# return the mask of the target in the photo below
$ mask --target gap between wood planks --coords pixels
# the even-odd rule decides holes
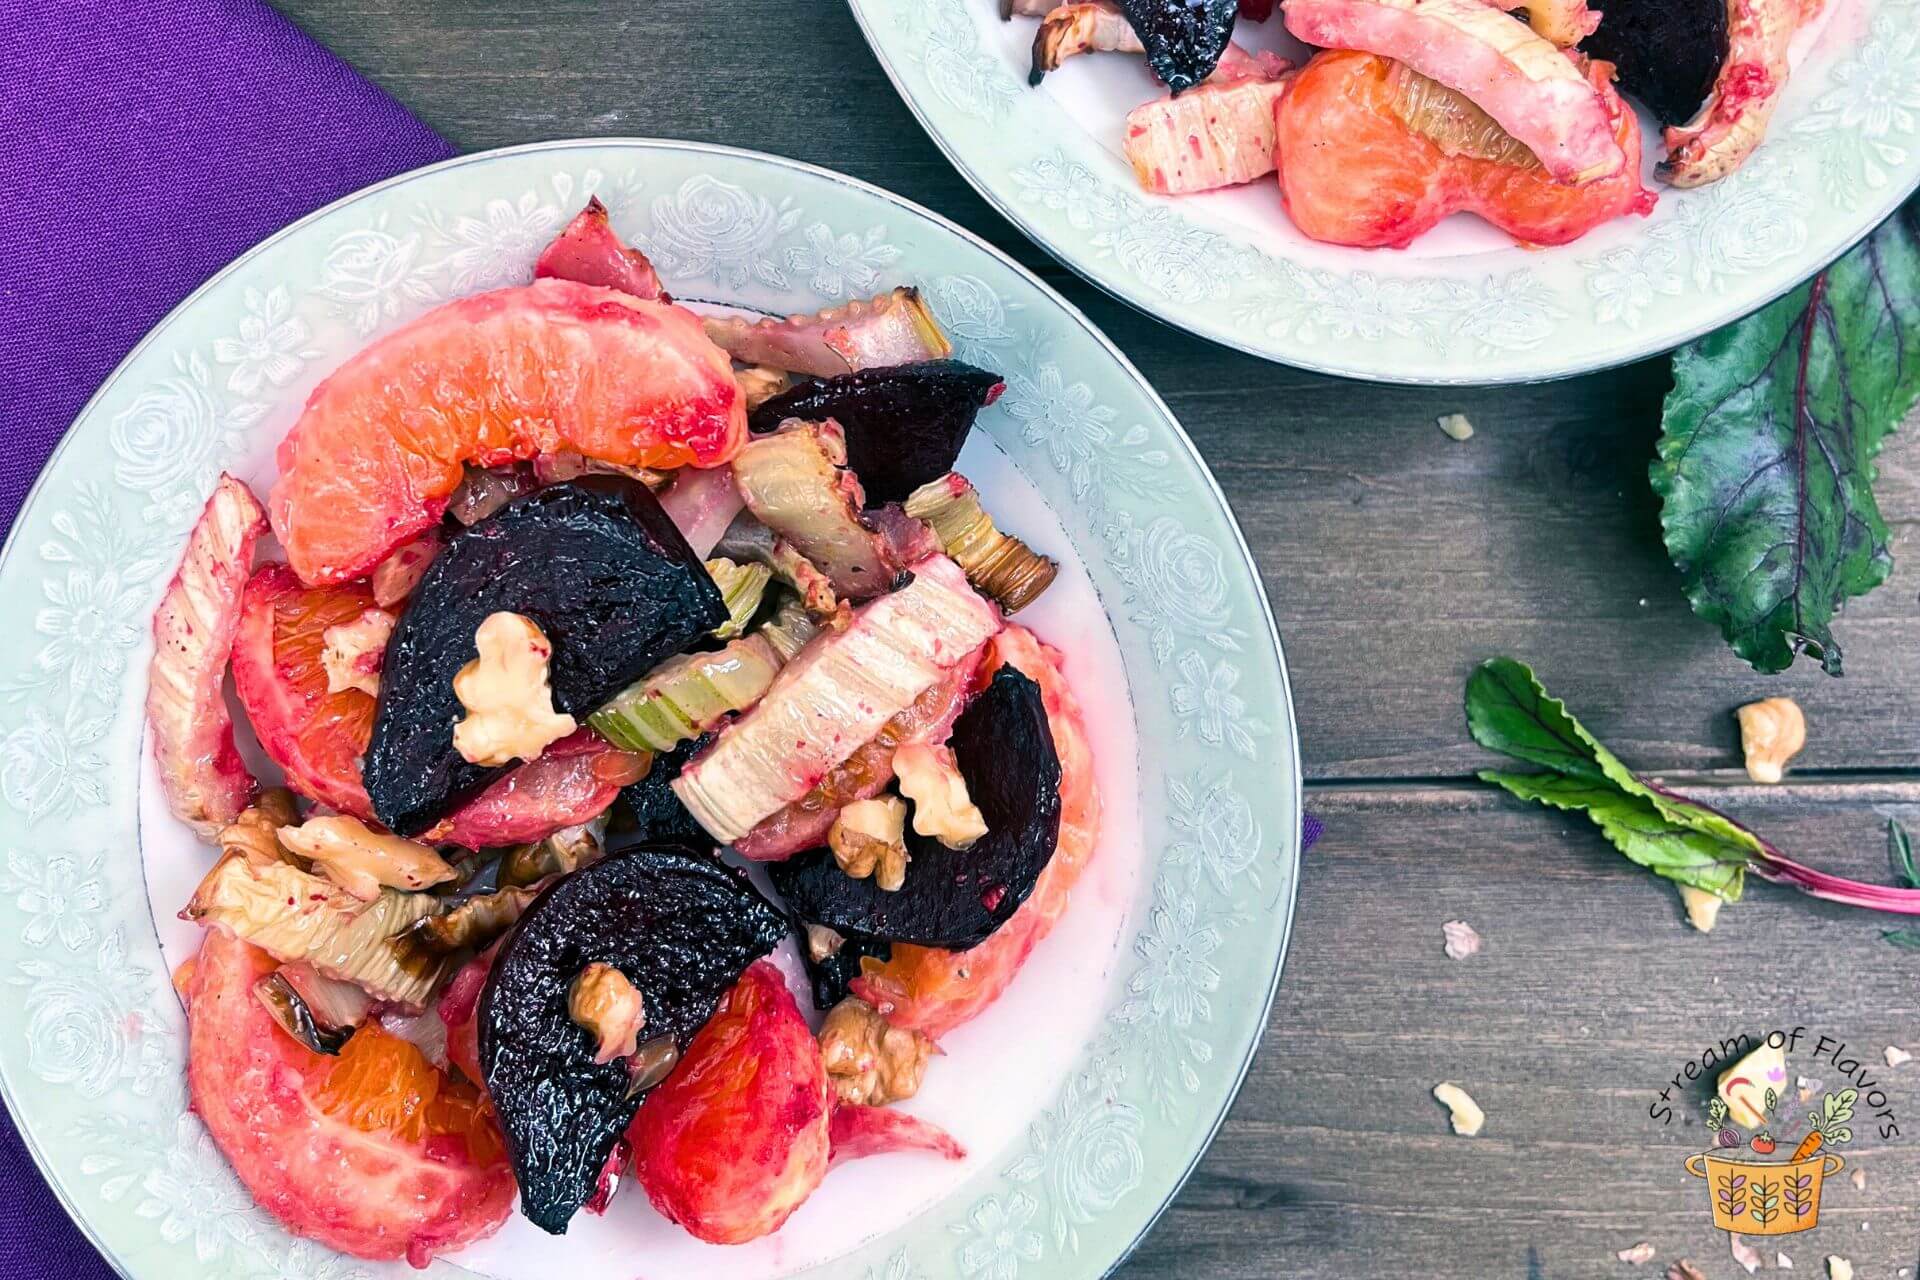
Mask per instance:
[[[1869,804],[1920,803],[1920,768],[1893,769],[1824,769],[1793,773],[1781,784],[1755,784],[1741,770],[1679,771],[1652,772],[1644,775],[1681,791],[1712,791],[1726,803],[1795,800],[1830,804],[1859,803]],[[1375,796],[1385,803],[1417,804],[1422,796],[1481,794],[1496,800],[1504,794],[1472,775],[1432,775],[1310,779],[1302,785],[1310,804],[1321,799],[1322,807],[1359,808]]]

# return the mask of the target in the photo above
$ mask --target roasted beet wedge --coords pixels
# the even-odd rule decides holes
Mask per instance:
[[[1006,387],[1001,376],[957,360],[941,360],[863,370],[796,387],[761,404],[750,416],[750,429],[769,433],[790,417],[814,422],[834,418],[845,431],[849,467],[859,476],[870,504],[901,500],[915,488],[950,471],[980,408],[992,403]]]
[[[853,879],[842,872],[830,851],[820,849],[769,868],[774,885],[800,917],[847,934],[954,949],[968,949],[986,940],[1024,904],[1057,845],[1060,819],[1060,767],[1039,685],[1011,666],[1003,667],[955,723],[950,744],[973,801],[985,817],[989,832],[968,849],[956,851],[908,829],[906,836],[910,859],[904,888],[896,892],[881,891],[873,878]]]
[[[1229,41],[1237,14],[1238,0],[1119,0],[1119,5],[1145,47],[1149,65],[1157,77],[1177,94],[1205,80],[1214,70]]]
[[[710,733],[682,742],[670,752],[655,755],[646,776],[622,789],[615,812],[616,821],[623,827],[622,838],[629,842],[672,840],[703,846],[712,842],[669,786],[689,761],[710,745],[714,735]]]
[[[1691,119],[1705,100],[1729,52],[1728,0],[1608,0],[1599,5],[1602,12],[1598,28],[1582,43],[1583,52],[1616,64],[1619,89],[1646,105],[1663,125],[1678,125]]]
[[[452,727],[465,713],[451,685],[455,674],[476,655],[475,633],[481,622],[497,610],[523,614],[537,623],[553,646],[549,674],[555,708],[580,720],[633,680],[727,620],[723,598],[679,531],[644,485],[620,476],[588,476],[544,489],[453,535],[415,590],[387,648],[378,709],[362,775],[377,818],[397,832],[419,834],[503,771],[469,763],[453,747]]]
[[[787,918],[736,871],[676,843],[627,847],[557,881],[534,901],[500,950],[480,998],[478,1045],[481,1071],[502,1125],[521,1196],[522,1211],[535,1225],[557,1235],[594,1193],[600,1170],[639,1106],[625,1061],[595,1064],[593,1039],[569,1014],[569,985],[589,962],[611,964],[639,989],[645,1005],[641,1042],[670,1036],[683,1051],[748,965],[771,950],[788,931]]]

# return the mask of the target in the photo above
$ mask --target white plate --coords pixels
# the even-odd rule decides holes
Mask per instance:
[[[1647,181],[1660,198],[1652,217],[1616,219],[1566,247],[1527,249],[1469,215],[1456,215],[1405,250],[1359,250],[1319,244],[1299,234],[1285,215],[1272,177],[1229,191],[1168,198],[1141,192],[1120,146],[1125,112],[1162,92],[1138,57],[1094,54],[1073,59],[1033,89],[1025,83],[1036,19],[1000,20],[998,0],[848,0],[873,50],[922,125],[972,185],[1037,243],[1095,284],[1171,325],[1269,359],[1330,373],[1390,382],[1470,384],[1542,380],[1610,367],[1670,349],[1752,311],[1811,275],[1877,225],[1920,180],[1920,0],[1833,0],[1795,44],[1794,73],[1763,146],[1741,171],[1714,186],[1683,192],[1655,183],[1651,170],[1663,151],[1648,117]],[[1252,48],[1295,49],[1277,17],[1263,24],[1240,22],[1235,39]]]
[[[1009,389],[984,415],[962,459],[998,518],[1063,563],[1060,581],[1030,613],[1034,630],[1062,649],[1086,710],[1106,812],[1097,853],[1066,914],[997,1005],[951,1035],[910,1110],[948,1127],[970,1150],[963,1164],[898,1154],[839,1169],[777,1235],[737,1249],[704,1246],[660,1218],[630,1182],[603,1219],[581,1214],[565,1238],[547,1238],[521,1219],[438,1266],[506,1277],[778,1277],[1099,1276],[1122,1256],[1171,1196],[1219,1123],[1262,1029],[1289,927],[1298,859],[1300,769],[1285,674],[1259,581],[1221,496],[1165,407],[1085,319],[1003,255],[921,209],[835,174],[753,154],[670,142],[602,141],[542,145],[463,158],[378,185],[310,217],[246,254],[161,322],[88,405],[43,475],[0,560],[0,588],[21,618],[0,647],[0,981],[0,1082],[38,1161],[79,1222],[122,1273],[143,1280],[195,1280],[211,1274],[352,1280],[373,1270],[289,1237],[249,1199],[185,1103],[183,1015],[166,976],[197,944],[176,914],[211,858],[167,812],[143,741],[147,619],[205,495],[223,467],[265,489],[273,451],[312,386],[370,339],[451,297],[528,279],[537,250],[593,192],[610,206],[617,230],[646,247],[675,293],[801,311],[906,282],[920,285],[965,358],[1002,372]]]

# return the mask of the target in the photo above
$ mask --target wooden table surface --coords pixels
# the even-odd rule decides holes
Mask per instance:
[[[1689,610],[1663,549],[1646,473],[1667,378],[1664,360],[1548,386],[1479,390],[1373,388],[1264,363],[1168,329],[1062,271],[971,192],[900,104],[843,6],[828,0],[275,0],[288,14],[465,150],[577,135],[655,135],[748,146],[832,167],[901,193],[984,235],[1057,286],[1116,341],[1160,391],[1213,467],[1254,549],[1287,646],[1313,809],[1328,829],[1304,867],[1294,942],[1265,1043],[1227,1123],[1185,1192],[1121,1272],[1126,1278],[1295,1276],[1329,1280],[1644,1277],[1687,1255],[1713,1280],[1741,1275],[1680,1160],[1705,1144],[1700,1124],[1660,1126],[1647,1109],[1686,1060],[1726,1035],[1801,1025],[1843,1040],[1885,1080],[1905,1136],[1887,1143],[1858,1121],[1848,1154],[1868,1182],[1829,1193],[1820,1229],[1783,1241],[1798,1274],[1819,1276],[1824,1254],[1850,1256],[1861,1280],[1913,1276],[1920,1254],[1920,1062],[1886,1071],[1884,1045],[1920,1046],[1920,955],[1882,942],[1884,920],[1757,885],[1709,937],[1688,930],[1669,886],[1627,864],[1583,824],[1515,803],[1470,781],[1485,759],[1465,736],[1459,694],[1473,662],[1500,652],[1524,658],[1631,764],[1703,787],[1807,862],[1883,880],[1885,815],[1903,812],[1920,832],[1920,420],[1886,450],[1878,493],[1895,531],[1895,574],[1839,621],[1848,675],[1756,676]],[[1735,705],[1787,693],[1806,708],[1811,738],[1788,787],[1741,786]],[[1444,1078],[1464,1082],[1489,1115],[1480,1138],[1455,1138],[1428,1090]],[[1463,963],[1442,957],[1440,924],[1458,917],[1478,927],[1487,948]],[[1643,1239],[1659,1247],[1661,1267],[1627,1268],[1612,1254]],[[1468,413],[1478,434],[1457,444],[1434,428],[1440,413]]]

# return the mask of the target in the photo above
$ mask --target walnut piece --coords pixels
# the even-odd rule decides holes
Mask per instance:
[[[1460,960],[1473,956],[1480,951],[1482,944],[1481,936],[1467,922],[1456,920],[1443,923],[1444,953],[1449,959]]]
[[[845,943],[844,937],[835,930],[827,926],[808,922],[806,926],[806,943],[809,956],[816,964],[823,963],[837,953]]]
[[[792,386],[792,376],[785,371],[762,365],[748,365],[735,370],[734,375],[745,399],[747,409],[751,412],[767,401],[787,391]]]
[[[855,879],[873,876],[882,891],[897,892],[903,887],[908,857],[903,838],[906,813],[906,803],[893,795],[852,802],[841,809],[829,831],[828,842],[843,872]]]
[[[638,1034],[645,1024],[644,1002],[641,994],[620,970],[608,964],[595,962],[586,966],[574,979],[569,990],[569,1013],[575,1023],[596,1037],[595,1063],[604,1064],[634,1055],[638,1047]]]
[[[371,696],[378,696],[385,649],[397,619],[394,615],[381,608],[369,608],[353,621],[328,627],[323,632],[322,662],[326,672],[329,693],[357,688]]]
[[[467,663],[453,679],[454,691],[468,714],[454,725],[453,739],[457,752],[470,763],[492,766],[536,758],[547,746],[577,729],[575,718],[554,711],[548,672],[551,644],[536,623],[522,615],[501,610],[488,616],[475,631],[477,658]]]
[[[1830,1280],[1854,1280],[1854,1269],[1850,1260],[1836,1255],[1828,1255],[1825,1260]]]
[[[1690,924],[1698,931],[1709,932],[1714,928],[1724,900],[1715,894],[1687,885],[1678,885],[1678,889]]]
[[[1474,1136],[1480,1132],[1485,1118],[1482,1110],[1460,1085],[1452,1082],[1444,1082],[1432,1088],[1434,1097],[1449,1108],[1453,1131],[1460,1136]]]
[[[268,788],[253,803],[217,834],[217,843],[223,853],[236,853],[255,866],[295,861],[278,839],[277,829],[298,821],[298,814],[293,794],[285,788]]]
[[[315,871],[363,901],[374,901],[383,886],[415,892],[456,878],[456,872],[435,850],[417,842],[373,829],[359,819],[340,814],[313,818],[299,826],[282,826],[277,833],[282,845],[312,863]]]
[[[914,802],[913,829],[920,835],[933,838],[952,850],[967,849],[988,831],[981,811],[971,801],[963,775],[959,773],[950,749],[917,742],[903,745],[896,752],[893,762],[901,794]]]
[[[1741,706],[1737,712],[1748,774],[1754,781],[1765,784],[1776,784],[1782,781],[1785,766],[1806,744],[1806,724],[1801,710],[1793,700],[1783,697],[1774,697]]]
[[[918,1031],[893,1026],[871,1005],[856,997],[848,997],[830,1010],[820,1031],[821,1054],[831,1085],[842,1104],[878,1106],[915,1096],[921,1084],[935,1042]]]
[[[1656,1255],[1656,1249],[1651,1243],[1642,1241],[1628,1248],[1616,1252],[1615,1256],[1620,1261],[1636,1266],[1652,1260]]]

